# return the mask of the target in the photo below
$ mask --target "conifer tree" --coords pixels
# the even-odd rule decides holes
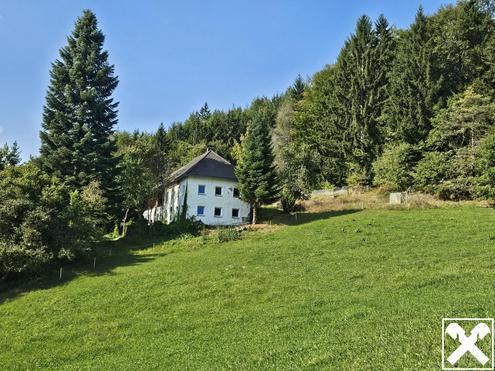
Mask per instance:
[[[294,101],[300,101],[303,97],[304,90],[306,89],[306,84],[300,74],[299,74],[293,84],[289,87],[287,92],[288,92],[289,97]]]
[[[105,196],[115,196],[114,181],[116,159],[112,155],[115,149],[113,134],[117,118],[117,103],[112,99],[112,94],[118,83],[118,79],[114,74],[114,66],[108,63],[108,52],[103,50],[104,36],[98,27],[96,16],[89,10],[85,10],[82,16],[77,19],[74,30],[67,40],[67,45],[60,50],[60,57],[52,65],[50,85],[47,92],[40,135],[41,139],[41,163],[46,170],[59,177],[73,189],[80,189],[93,181],[99,182],[105,192]]]
[[[3,147],[0,147],[0,171],[9,166],[15,166],[19,164],[21,160],[20,157],[20,151],[17,142],[14,142],[10,147],[6,142]]]
[[[236,169],[236,175],[239,181],[239,188],[242,199],[250,204],[252,212],[252,223],[256,225],[258,208],[263,204],[270,203],[276,200],[278,191],[270,131],[271,121],[271,116],[269,111],[265,108],[255,112],[247,130],[246,136],[243,142],[240,157]]]
[[[377,22],[375,30],[370,19],[365,15],[358,19],[355,32],[346,42],[338,57],[334,82],[335,96],[334,104],[337,109],[337,115],[346,131],[348,161],[352,163],[355,172],[359,172],[364,177],[363,181],[370,182],[371,178],[372,163],[379,153],[382,140],[379,122],[386,98],[386,88],[392,53],[392,42],[389,27],[385,17],[381,16]]]
[[[398,43],[397,52],[390,78],[390,98],[387,104],[386,115],[386,120],[394,133],[391,139],[416,144],[424,140],[430,129],[430,120],[439,85],[433,74],[433,65],[432,50],[429,33],[427,27],[427,19],[420,7],[416,15],[415,21],[408,31],[403,33]]]

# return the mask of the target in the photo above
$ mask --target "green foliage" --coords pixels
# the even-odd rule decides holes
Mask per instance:
[[[451,94],[462,92],[478,78],[484,74],[488,66],[481,62],[486,43],[495,30],[495,25],[492,15],[482,5],[480,0],[460,1],[455,5],[444,6],[433,16],[429,18],[428,27],[432,42],[431,49],[434,61],[433,72],[440,78],[438,95],[443,105]]]
[[[98,182],[92,182],[80,191],[73,191],[57,178],[51,177],[42,171],[31,161],[21,166],[9,167],[0,172],[0,263],[2,267],[0,278],[5,278],[22,273],[35,273],[48,263],[57,259],[73,260],[89,253],[102,235],[102,227],[108,219],[105,210],[106,202]]]
[[[20,162],[20,151],[16,141],[10,148],[6,142],[3,147],[0,147],[0,171],[4,169],[5,167],[10,166],[15,166],[19,164]]]
[[[119,160],[118,167],[118,175],[116,179],[121,195],[122,203],[122,209],[131,211],[129,217],[135,217],[141,214],[147,205],[147,201],[154,196],[153,188],[161,183],[165,178],[168,173],[165,149],[166,145],[154,136],[148,134],[136,132],[132,134],[124,132],[119,132],[116,136],[117,149],[116,156]],[[157,134],[160,135],[160,128]]]
[[[112,94],[118,83],[118,79],[114,75],[114,67],[108,63],[108,52],[103,50],[104,34],[98,29],[96,16],[90,10],[85,10],[82,16],[77,19],[73,32],[67,39],[67,45],[60,50],[60,57],[52,65],[50,85],[47,92],[40,135],[41,140],[40,159],[44,169],[52,175],[62,179],[73,190],[80,190],[92,181],[97,181],[114,209],[118,201],[114,181],[115,177],[116,161],[112,154],[115,149],[113,129],[117,121],[117,103],[113,102]]]
[[[364,174],[364,183],[371,182],[371,169],[372,163],[380,151],[383,140],[381,118],[388,95],[387,87],[395,46],[391,31],[385,18],[381,15],[374,26],[368,17],[363,16],[358,20],[355,33],[351,35],[341,50],[336,64],[325,68],[314,76],[301,101],[295,108],[294,134],[297,141],[304,144],[316,153],[320,163],[319,170],[313,176],[318,177],[317,182],[328,181],[337,185],[345,184],[349,170]]]
[[[477,166],[479,173],[476,186],[476,196],[485,199],[495,199],[495,133],[492,132],[484,138],[481,142],[478,149]]]
[[[347,157],[357,172],[363,173],[365,183],[371,182],[372,177],[371,168],[373,163],[380,151],[380,147],[383,140],[379,122],[388,94],[387,87],[389,71],[391,67],[394,45],[388,23],[383,16],[379,18],[374,28],[370,18],[363,16],[358,19],[355,32],[345,43],[337,60],[335,78],[333,86],[338,119],[342,121],[345,131]]]
[[[252,116],[253,118],[249,125],[245,139],[242,145],[241,159],[237,165],[236,170],[236,175],[239,181],[239,187],[241,198],[250,204],[253,210],[253,224],[256,224],[256,209],[263,204],[272,202],[276,200],[278,195],[277,181],[270,132],[271,114],[266,108],[262,108]]]
[[[438,77],[434,76],[433,69],[433,56],[431,36],[427,26],[427,19],[421,7],[416,14],[415,21],[409,29],[399,34],[396,57],[390,74],[389,97],[385,111],[384,119],[389,129],[388,136],[395,140],[416,144],[425,139],[428,134],[433,107],[436,102],[439,88],[438,83]]]
[[[430,152],[425,154],[423,159],[417,164],[414,180],[415,188],[428,193],[436,193],[436,185],[440,184],[446,180],[447,180],[450,173],[451,166],[449,162],[452,155],[450,152]]]
[[[7,245],[0,241],[0,280],[4,280],[13,275],[28,272],[38,272],[44,265],[50,261],[51,257],[45,250],[40,248],[30,249],[23,248],[22,246],[11,245]]]
[[[417,165],[415,177],[415,188],[421,191],[433,194],[442,199],[458,200],[463,199],[470,199],[475,196],[476,176],[476,149],[468,148],[462,148],[456,151],[440,152],[429,152],[425,156]]]
[[[413,146],[407,143],[400,143],[398,144],[386,146],[381,156],[373,163],[374,179],[374,184],[378,186],[384,186],[394,191],[403,191],[410,187],[413,183],[414,167],[419,159],[419,150]]]
[[[466,146],[475,147],[478,143],[495,124],[495,105],[490,97],[484,96],[476,92],[473,87],[469,87],[463,92],[450,98],[447,107],[438,111],[432,120],[432,129],[429,134],[428,140],[428,144],[432,147],[438,150],[447,150],[460,148]]]
[[[304,147],[312,153],[314,166],[310,172],[309,177],[317,183],[327,181],[337,185],[344,185],[347,168],[345,156],[345,128],[340,120],[335,103],[335,95],[334,82],[336,70],[335,66],[328,66],[314,75],[310,85],[306,89],[302,100],[293,105],[294,117],[291,127],[295,147]],[[284,111],[284,104],[280,110]]]
[[[239,229],[231,227],[233,228],[220,228],[217,233],[217,239],[220,243],[232,241],[241,239],[241,233]]]
[[[315,174],[319,171],[318,164],[318,154],[306,144],[302,143],[298,143],[294,135],[294,107],[303,97],[305,86],[299,75],[292,87],[289,88],[287,96],[280,105],[276,119],[276,125],[273,131],[272,139],[273,143],[275,158],[275,165],[280,187],[280,200],[284,211],[289,212],[294,211],[297,201],[308,197],[313,187],[315,187],[319,178]]]

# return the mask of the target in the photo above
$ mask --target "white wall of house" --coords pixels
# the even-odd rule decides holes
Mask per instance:
[[[185,184],[186,180],[184,178],[180,183],[176,183],[171,185],[166,189],[164,197],[165,219],[167,223],[171,223],[179,212],[179,208],[182,206],[184,194]]]
[[[185,190],[187,185],[187,217],[194,217],[207,225],[235,225],[247,223],[250,209],[247,203],[234,196],[234,191],[237,187],[237,182],[232,180],[225,179],[193,176],[189,176],[178,183],[172,185],[166,190],[165,197],[167,210],[165,220],[169,223],[171,222],[183,206]]]

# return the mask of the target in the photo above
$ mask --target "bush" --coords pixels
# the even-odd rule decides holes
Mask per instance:
[[[451,168],[450,161],[453,155],[451,152],[429,152],[424,157],[417,165],[414,177],[414,184],[416,189],[427,193],[436,194],[438,185],[449,179]]]
[[[373,170],[375,175],[373,181],[374,185],[387,188],[391,191],[404,191],[413,184],[413,170],[419,158],[419,151],[411,145],[406,143],[400,143],[386,147],[383,153],[373,164]]]
[[[41,248],[29,249],[18,246],[9,246],[4,244],[0,244],[0,279],[4,280],[15,275],[37,272],[41,268],[50,261],[52,257],[46,250]]]
[[[364,170],[360,169],[352,169],[346,179],[346,183],[352,188],[360,189],[366,187],[368,184],[368,179]]]
[[[495,133],[492,133],[482,140],[479,146],[478,152],[477,169],[480,174],[476,180],[475,195],[480,198],[484,198],[495,199]]]
[[[456,151],[440,152],[431,152],[425,155],[425,158],[419,162],[416,170],[415,181],[416,189],[433,194],[442,199],[449,200],[456,200],[471,199],[475,197],[475,193],[477,181],[476,156],[476,148],[461,148]]]
[[[104,211],[106,203],[98,183],[94,182],[79,191],[71,191],[68,186],[55,177],[50,177],[36,166],[32,161],[20,166],[8,167],[0,172],[0,278],[37,271],[54,259],[73,260],[92,252],[96,242],[102,235],[101,227],[107,217]]]
[[[298,199],[294,192],[291,192],[284,188],[281,192],[280,200],[283,211],[287,213],[294,211],[296,206],[296,203]]]
[[[223,228],[219,230],[217,234],[218,242],[222,243],[225,242],[231,241],[238,240],[241,238],[241,233],[238,229],[234,228]]]

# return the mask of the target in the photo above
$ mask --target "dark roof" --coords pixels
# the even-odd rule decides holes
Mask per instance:
[[[208,149],[205,153],[195,158],[187,164],[173,172],[166,181],[166,183],[170,183],[175,182],[187,176],[203,176],[208,177],[228,179],[237,181],[234,170],[234,166],[212,150]]]

